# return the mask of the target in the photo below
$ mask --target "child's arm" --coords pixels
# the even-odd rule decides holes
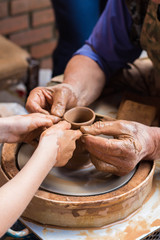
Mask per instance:
[[[58,165],[65,165],[72,155],[75,148],[75,141],[81,136],[81,132],[78,130],[76,131],[70,130],[70,124],[66,122],[60,122],[42,133],[38,147],[35,151],[32,156],[28,162],[18,174],[11,180],[3,186],[1,187],[0,192],[0,237],[6,232],[8,228],[12,226],[17,219],[22,213],[25,209],[31,200],[41,183],[44,179],[50,170],[55,164]]]

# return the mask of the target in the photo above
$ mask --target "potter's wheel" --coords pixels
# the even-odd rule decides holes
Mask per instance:
[[[86,168],[75,170],[71,170],[64,167],[62,168],[53,168],[49,173],[41,185],[42,189],[55,193],[66,195],[77,196],[91,196],[99,194],[103,194],[114,190],[122,186],[128,182],[132,177],[135,172],[135,168],[132,172],[122,177],[119,177],[108,173],[104,173],[96,170],[96,168],[92,165],[90,165]],[[34,152],[34,147],[28,144],[23,144],[20,149],[17,155],[17,162],[20,169],[24,166]]]
[[[126,183],[112,191],[100,193],[94,188],[90,194],[95,194],[93,195],[72,195],[53,192],[40,188],[35,194],[35,195],[23,213],[21,217],[37,223],[50,225],[76,228],[93,227],[101,227],[119,220],[123,219],[128,216],[140,207],[141,207],[146,198],[150,192],[152,187],[152,182],[155,165],[152,161],[142,161],[137,167],[131,178]],[[17,162],[17,157],[21,146],[18,144],[6,144],[3,145],[2,152],[0,172],[0,185],[2,185],[14,177],[19,172],[19,168]],[[55,183],[66,182],[66,180],[61,177],[65,174],[63,169],[59,174],[55,171],[54,179],[56,176],[59,180]],[[68,188],[72,188],[71,185],[74,186],[75,182],[73,180]],[[101,187],[103,186],[105,177],[103,180],[104,175],[102,173],[102,179],[103,179]],[[82,172],[83,176],[87,175],[85,171]],[[66,174],[65,178],[69,179],[70,176]],[[106,183],[110,181],[108,175]],[[94,173],[92,168],[90,171]],[[64,191],[64,187],[60,189]],[[104,191],[103,187],[100,191]],[[84,185],[82,180],[82,186]],[[94,181],[93,181],[91,186],[93,185]]]

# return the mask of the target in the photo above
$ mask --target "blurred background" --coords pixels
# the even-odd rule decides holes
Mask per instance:
[[[51,57],[52,51],[56,48],[57,40],[57,33],[55,27],[55,17],[53,8],[50,0],[0,0],[0,34],[1,34],[8,38],[12,41],[28,51],[32,56],[40,61],[40,68],[47,69],[52,69],[52,61]]]
[[[74,52],[81,47],[90,34],[106,4],[107,0],[66,0],[0,0],[0,102],[16,102],[24,104],[27,96],[32,89],[37,86],[46,86],[52,76],[55,76],[63,74],[66,64]]]
[[[14,43],[21,48],[21,50],[26,50],[29,54],[29,58],[34,59],[38,61],[38,85],[45,85],[49,81],[51,77],[52,67],[52,54],[57,45],[58,31],[56,30],[54,9],[53,8],[50,0],[0,0],[0,36],[6,37],[1,39],[0,40],[0,102],[4,102],[15,101],[23,104],[25,97],[26,92],[25,85],[22,80],[15,81],[15,74],[16,68],[20,69],[22,67],[18,62],[15,64],[16,59],[14,55],[16,55],[17,49],[12,49],[16,46],[7,46],[4,44],[10,44],[10,42],[5,42],[5,39],[9,40]],[[27,54],[22,51],[20,51],[18,56]],[[12,67],[11,68],[12,64],[17,65]],[[1,84],[1,82],[5,82],[5,84]],[[33,83],[33,87],[37,86]],[[12,73],[8,73],[12,70]],[[9,84],[6,84],[7,80]],[[11,100],[9,95],[11,94]],[[28,67],[26,71],[28,71]]]

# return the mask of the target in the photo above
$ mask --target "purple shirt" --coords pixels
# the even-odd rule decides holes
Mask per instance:
[[[138,58],[141,53],[142,49],[138,46],[134,45],[131,41],[129,35],[131,29],[132,21],[131,16],[128,10],[124,0],[108,0],[107,4],[104,11],[98,21],[91,35],[84,45],[78,50],[75,54],[85,55],[96,61],[102,70],[104,71],[108,78],[118,70],[122,68],[127,67],[127,62],[133,62],[137,58]]]

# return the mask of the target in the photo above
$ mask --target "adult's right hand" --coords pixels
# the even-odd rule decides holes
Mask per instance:
[[[63,115],[66,109],[69,109],[77,105],[77,98],[75,93],[71,85],[64,83],[61,84],[51,87],[38,87],[32,90],[27,100],[26,107],[27,110],[32,113],[37,112],[49,115],[50,114],[51,114],[55,117],[54,119],[54,123],[58,122]]]
[[[160,134],[160,129],[156,127],[151,127],[141,124],[137,122],[121,120],[115,120],[117,121],[96,122],[90,126],[83,126],[79,129],[85,134],[82,137],[82,141],[84,142],[86,150],[88,150],[91,156],[91,160],[98,170],[103,171],[110,172],[119,176],[122,176],[127,174],[134,169],[135,166],[142,160],[152,160],[160,158],[160,140],[159,142]],[[99,136],[97,136],[102,134],[108,136],[114,136],[114,139],[110,139]]]

